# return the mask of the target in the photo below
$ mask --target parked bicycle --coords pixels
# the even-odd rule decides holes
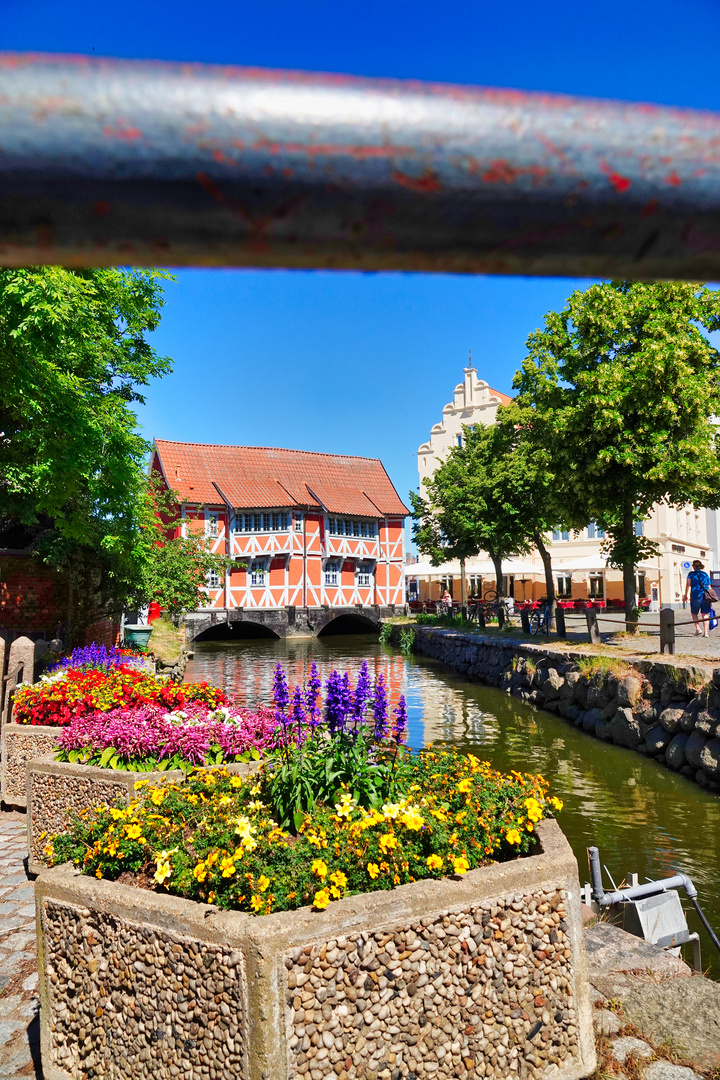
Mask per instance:
[[[529,616],[529,629],[531,634],[535,635],[542,632],[549,636],[551,624],[551,618],[552,612],[549,603],[541,610],[533,610]]]

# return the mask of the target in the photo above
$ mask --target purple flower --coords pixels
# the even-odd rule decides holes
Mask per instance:
[[[278,662],[275,669],[273,680],[273,699],[275,707],[275,713],[277,722],[287,727],[288,719],[286,714],[286,710],[290,700],[289,692],[286,674],[280,663]]]
[[[395,740],[398,744],[404,740],[407,732],[407,714],[406,701],[404,695],[400,695],[399,701],[394,711],[395,718],[394,731],[393,733]]]
[[[306,689],[305,700],[311,728],[317,727],[320,721],[320,708],[319,701],[322,685],[317,664],[313,661],[310,671],[310,676],[308,680]]]
[[[297,738],[300,743],[303,739],[303,724],[306,718],[303,700],[303,695],[300,687],[296,685],[293,695],[292,701],[291,716],[292,724],[297,730]]]
[[[343,730],[346,710],[344,704],[344,696],[342,680],[338,672],[333,670],[328,677],[326,684],[325,718],[328,731],[330,735]]]
[[[112,669],[123,666],[135,666],[143,660],[138,654],[124,654],[114,646],[109,651],[104,644],[91,643],[90,645],[75,648],[69,657],[65,657],[48,667],[49,672],[65,669],[84,670],[98,669],[109,673]]]
[[[358,678],[355,690],[352,710],[355,729],[362,723],[370,696],[370,682],[367,661],[363,661]]]
[[[387,737],[388,733],[388,699],[385,681],[383,674],[379,672],[375,681],[372,699],[372,709],[374,720],[374,728],[373,735],[376,740],[381,740]]]

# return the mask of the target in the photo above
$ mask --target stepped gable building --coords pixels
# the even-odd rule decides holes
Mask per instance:
[[[408,514],[380,460],[284,449],[187,443],[156,440],[152,467],[180,497],[183,529],[205,534],[215,553],[229,556],[235,562],[223,581],[212,577],[207,583],[207,608],[215,611],[290,609],[382,607],[404,603],[404,519]]]

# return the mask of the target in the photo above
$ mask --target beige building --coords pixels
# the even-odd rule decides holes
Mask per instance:
[[[659,555],[638,565],[636,589],[640,597],[647,597],[655,605],[681,605],[687,573],[694,558],[702,558],[708,570],[715,569],[708,541],[708,512],[689,506],[678,509],[657,503],[647,520],[636,523],[636,528],[659,544]],[[592,599],[612,604],[623,599],[622,571],[607,568],[601,549],[605,534],[591,522],[581,531],[555,531],[548,537],[558,598],[563,600]],[[418,448],[418,466],[421,493],[424,479],[432,474],[438,463],[462,437],[463,426],[494,423],[498,407],[512,400],[477,378],[477,371],[470,366],[464,369],[464,381],[456,386],[453,401],[444,407],[442,420],[431,429],[430,439]],[[405,567],[409,590],[423,600],[438,600],[446,587],[456,599],[460,599],[460,568],[457,562],[433,567],[426,561]],[[529,556],[505,560],[504,565],[504,592],[517,600],[542,598],[546,593],[544,571],[539,554],[534,550]],[[495,585],[494,567],[487,555],[467,560],[468,594],[477,596]]]

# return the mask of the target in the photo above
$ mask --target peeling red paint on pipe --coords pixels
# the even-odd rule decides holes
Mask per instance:
[[[507,90],[193,64],[173,64],[0,53],[0,260],[9,266],[50,260],[78,266],[131,261],[172,265],[240,265],[720,279],[720,116],[707,112]]]

